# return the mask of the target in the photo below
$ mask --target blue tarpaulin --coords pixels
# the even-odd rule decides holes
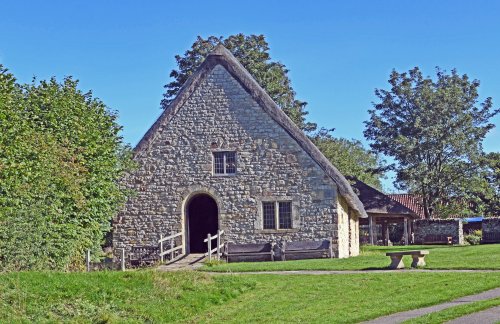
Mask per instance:
[[[468,223],[477,222],[482,222],[483,220],[483,216],[479,216],[475,217],[463,218],[463,221]]]

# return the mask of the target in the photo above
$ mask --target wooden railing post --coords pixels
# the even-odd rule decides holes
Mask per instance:
[[[86,271],[89,272],[90,272],[90,250],[89,248],[86,252],[86,258],[85,256],[86,262]]]
[[[208,254],[208,260],[210,263],[211,259],[211,249],[212,251],[211,244],[211,236],[209,232],[207,235]]]
[[[174,252],[173,250],[175,242],[174,239],[175,238],[171,238],[170,243],[170,249],[172,249],[170,256],[170,260],[173,260],[174,256]],[[170,232],[173,233],[170,235],[174,235],[175,233],[174,231]]]
[[[161,262],[162,264],[164,260],[163,251],[163,236],[164,235],[160,234],[160,256]]]
[[[217,261],[220,261],[220,248],[221,236],[220,238],[221,234],[221,230],[218,230],[217,237]]]
[[[185,241],[184,233],[181,232],[181,251],[182,255],[185,255],[186,254],[186,250]]]
[[[121,270],[124,271],[125,271],[125,248],[122,248],[121,263]]]

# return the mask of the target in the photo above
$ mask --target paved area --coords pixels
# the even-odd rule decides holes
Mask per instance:
[[[446,273],[468,273],[475,272],[473,273],[484,272],[500,272],[500,270],[439,270],[417,269],[402,269],[400,270],[306,270],[284,271],[262,271],[240,272],[234,272],[230,271],[224,272],[206,272],[213,274],[264,274],[287,275],[317,275],[340,274],[349,274],[372,273],[418,273],[416,272],[439,273],[441,272]]]
[[[169,271],[190,270],[194,270],[202,266],[205,258],[204,254],[190,254],[172,263],[159,266],[157,270],[162,271]]]
[[[475,313],[461,317],[448,322],[446,324],[469,324],[473,323],[490,324],[494,324],[500,322],[500,306],[491,308]]]
[[[407,320],[425,315],[429,313],[440,311],[451,307],[465,304],[473,302],[495,298],[500,297],[500,288],[496,288],[478,294],[462,297],[449,302],[444,303],[436,305],[413,310],[397,313],[372,320],[364,323],[375,324],[400,323]],[[459,322],[462,323],[491,323],[489,322],[484,322],[481,320],[477,321],[473,320],[468,322]],[[471,316],[481,313],[482,312],[471,314]],[[497,317],[496,321],[500,320],[497,313]],[[487,314],[485,317],[491,315]],[[498,309],[497,307],[494,308]]]

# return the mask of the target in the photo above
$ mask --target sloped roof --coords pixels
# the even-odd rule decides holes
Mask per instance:
[[[395,200],[391,199],[390,195],[387,195],[359,180],[352,177],[347,178],[353,182],[353,187],[359,191],[358,196],[364,206],[366,213],[384,214],[398,216],[409,216],[413,218],[419,218],[419,216],[412,210]]]
[[[234,56],[223,45],[219,44],[207,57],[195,73],[192,74],[181,88],[177,96],[165,110],[147,132],[134,149],[135,153],[139,154],[147,149],[154,139],[155,136],[164,126],[165,128],[171,119],[196,89],[198,86],[216,65],[222,65],[270,116],[276,122],[281,126],[324,171],[336,184],[340,193],[346,200],[351,208],[361,217],[367,217],[366,213],[361,202],[344,176],[330,162],[298,127],[293,123]]]
[[[398,202],[411,210],[419,216],[419,218],[425,218],[425,215],[421,196],[412,194],[389,194],[388,196],[392,199]]]

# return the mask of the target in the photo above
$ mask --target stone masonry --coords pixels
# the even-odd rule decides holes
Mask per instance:
[[[135,159],[140,167],[126,179],[125,184],[136,191],[114,221],[113,243],[115,248],[124,248],[128,250],[135,245],[156,245],[161,234],[168,235],[173,232],[186,231],[186,205],[191,197],[199,193],[209,194],[218,204],[219,229],[225,230],[225,241],[245,243],[291,240],[314,240],[333,239],[342,245],[342,250],[335,249],[335,256],[345,257],[358,254],[359,247],[349,235],[358,236],[357,217],[352,218],[345,203],[341,203],[336,184],[281,126],[275,122],[229,72],[222,65],[216,65],[166,125],[160,125],[147,149],[136,152]],[[282,200],[292,201],[292,229],[263,230],[261,201]],[[237,173],[233,175],[213,175],[213,151],[236,151]],[[339,219],[339,210],[343,216]]]
[[[464,244],[463,231],[463,224],[461,219],[422,219],[420,220],[416,220],[414,224],[414,239],[415,243],[420,244],[426,240],[426,236],[435,236],[452,237],[452,244]]]
[[[493,217],[491,218],[484,218],[482,222],[482,230],[483,242],[494,243],[492,242],[500,243],[500,217]]]
[[[500,233],[500,217],[493,217],[491,218],[484,218],[482,222],[482,231],[485,232]]]

